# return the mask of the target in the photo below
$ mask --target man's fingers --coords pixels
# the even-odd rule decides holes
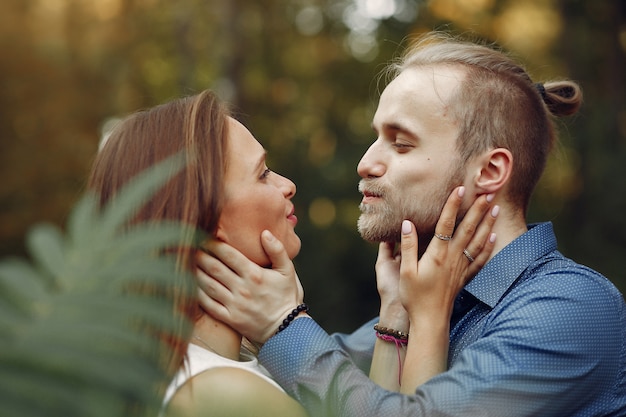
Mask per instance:
[[[223,321],[227,321],[230,315],[227,309],[224,305],[212,298],[200,288],[198,288],[198,298],[200,306],[206,311],[210,311],[212,316],[219,320]]]
[[[197,264],[203,263],[204,267],[197,267],[195,271],[196,282],[199,289],[211,297],[222,303],[228,302],[232,297],[232,293],[230,287],[232,283],[234,275],[231,271],[209,255],[205,253],[200,253],[196,256]],[[207,268],[207,264],[215,265]],[[224,273],[216,273],[219,270]]]
[[[212,239],[204,243],[205,251],[217,259],[233,271],[240,276],[245,275],[248,269],[249,261],[242,253],[224,242]]]
[[[220,284],[226,288],[230,288],[237,277],[231,269],[217,258],[213,256],[213,254],[198,250],[195,257],[196,267],[196,276],[199,286],[203,289],[208,289],[209,284]]]
[[[275,238],[269,230],[264,230],[261,235],[261,243],[272,265],[272,269],[280,271],[287,271],[291,269],[292,263],[281,241]]]
[[[277,239],[266,229],[261,235],[261,239],[263,247],[270,260],[272,269],[279,272],[283,276],[288,277],[293,276],[296,282],[297,293],[297,297],[300,302],[302,302],[304,298],[304,290],[295,270],[292,260],[289,257],[281,241]]]

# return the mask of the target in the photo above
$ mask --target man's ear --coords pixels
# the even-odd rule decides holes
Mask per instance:
[[[506,185],[511,175],[513,164],[513,158],[512,154],[508,149],[502,148],[495,148],[476,159],[476,174],[473,180],[478,191],[482,193],[495,193],[503,189]]]

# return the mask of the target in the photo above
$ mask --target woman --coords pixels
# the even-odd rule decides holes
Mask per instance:
[[[269,170],[266,165],[264,149],[243,125],[231,117],[226,107],[208,90],[197,95],[177,100],[131,115],[116,127],[97,156],[90,175],[89,188],[99,194],[102,205],[112,199],[121,187],[137,174],[170,156],[182,152],[186,160],[185,168],[156,193],[137,215],[134,221],[178,220],[193,226],[209,236],[231,244],[256,263],[263,266],[269,264],[258,237],[263,230],[268,230],[283,243],[290,258],[295,257],[300,249],[300,241],[294,230],[297,220],[291,200],[297,190],[293,182]],[[222,416],[246,415],[305,416],[303,409],[274,382],[242,342],[242,336],[201,309],[196,294],[186,295],[181,290],[180,294],[166,294],[175,301],[174,315],[181,325],[178,334],[168,336],[168,345],[162,347],[166,369],[175,377],[165,393],[164,406],[167,415]],[[176,251],[179,266],[193,271],[195,251],[191,237],[184,237]],[[191,333],[185,330],[186,318],[194,324]],[[190,283],[180,283],[183,288]]]

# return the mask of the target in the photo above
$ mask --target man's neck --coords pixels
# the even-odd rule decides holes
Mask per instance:
[[[496,234],[496,240],[494,248],[489,259],[496,255],[500,251],[514,240],[528,231],[526,220],[522,211],[520,210],[514,210],[509,207],[501,207],[500,214],[499,214],[494,226],[492,232]]]
[[[501,207],[500,212],[493,228],[492,232],[496,234],[496,240],[494,248],[489,258],[490,259],[505,247],[518,237],[528,231],[525,217],[521,210],[516,210],[506,205],[506,209]],[[420,237],[418,244],[418,257],[421,258],[434,236]]]

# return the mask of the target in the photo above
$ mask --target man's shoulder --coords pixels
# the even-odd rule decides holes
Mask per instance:
[[[518,284],[523,285],[540,286],[544,291],[548,291],[552,290],[561,293],[578,293],[590,291],[596,292],[597,291],[604,293],[608,296],[621,298],[623,300],[621,293],[609,279],[599,272],[589,267],[564,256],[556,250],[537,260],[529,266],[520,278]]]
[[[626,308],[623,296],[613,283],[599,272],[566,257],[557,251],[553,251],[530,265],[501,299],[498,308],[503,309],[524,309],[527,314],[529,310],[538,312],[542,315],[552,311],[551,317],[544,320],[559,320],[564,319],[563,314],[558,312],[570,311],[570,318],[588,315],[594,316],[598,313],[618,318],[623,321],[624,312]]]

